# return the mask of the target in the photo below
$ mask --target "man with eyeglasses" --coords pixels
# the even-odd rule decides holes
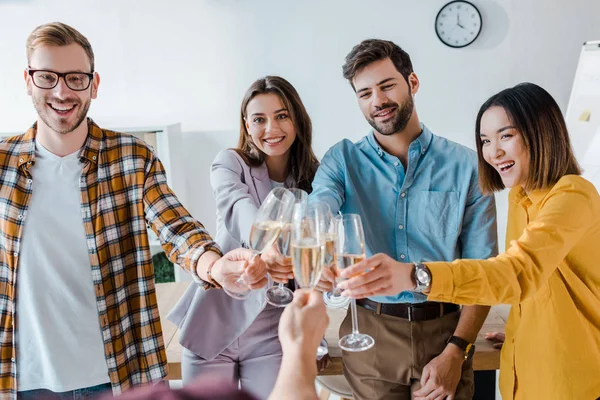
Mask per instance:
[[[134,386],[161,380],[167,373],[167,362],[158,310],[147,228],[147,222],[157,234],[170,260],[187,269],[198,283],[206,287],[222,285],[228,274],[243,274],[251,289],[266,285],[266,267],[259,257],[251,261],[252,252],[242,249],[234,250],[223,256],[203,226],[189,215],[166,184],[164,169],[150,147],[133,136],[101,129],[87,115],[92,100],[97,96],[100,79],[94,68],[94,54],[88,40],[73,28],[61,23],[51,23],[36,28],[27,40],[28,67],[24,74],[27,89],[38,115],[37,121],[26,133],[0,141],[0,398],[36,399],[60,393],[60,398],[94,398],[110,390],[116,395]]]

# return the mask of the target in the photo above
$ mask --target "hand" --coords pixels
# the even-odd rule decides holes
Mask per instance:
[[[268,272],[274,281],[280,283],[287,283],[288,279],[293,279],[293,270],[291,258],[283,256],[279,251],[275,243],[270,249],[261,255],[261,257],[266,264]]]
[[[413,276],[414,265],[409,263],[400,263],[385,254],[380,253],[340,271],[340,276],[349,279],[338,284],[339,288],[344,289],[342,295],[347,297],[360,298],[375,296],[393,296],[403,291],[416,289],[416,283]]]
[[[256,256],[251,250],[239,248],[227,253],[215,262],[213,266],[211,275],[220,285],[224,286],[226,277],[233,275],[236,276],[241,275],[242,279],[250,289],[258,289],[263,287],[267,284],[266,272],[267,270],[266,265],[260,257]]]
[[[282,347],[284,355],[289,354],[298,354],[307,358],[315,365],[315,359],[318,347],[329,323],[329,319],[321,293],[314,291],[307,292],[302,290],[297,290],[294,294],[294,299],[285,309],[281,316],[279,326],[279,337]]]
[[[290,397],[290,393],[294,394],[293,398],[304,399],[317,399],[317,395],[314,382],[317,375],[317,364],[315,360],[318,346],[325,333],[329,320],[321,293],[314,291],[307,292],[302,290],[297,290],[294,294],[294,299],[284,310],[280,318],[279,327],[279,338],[282,346],[283,354],[281,366],[275,385],[268,400],[276,400]]]
[[[317,369],[318,373],[319,373],[327,368],[331,363],[331,358],[328,353],[321,358],[321,359],[316,361],[317,365]]]
[[[421,381],[421,388],[413,393],[415,400],[431,400],[442,399],[453,400],[455,395],[456,389],[460,380],[462,372],[462,364],[464,361],[464,352],[450,343],[441,354],[430,361],[423,369]]]
[[[329,292],[333,290],[333,283],[335,280],[334,274],[328,266],[322,269],[321,276],[319,281],[315,287],[315,289],[321,292]]]
[[[493,341],[493,347],[497,349],[501,349],[503,344],[505,340],[505,334],[501,332],[492,332],[490,333],[486,333],[485,335],[485,339],[488,340]]]

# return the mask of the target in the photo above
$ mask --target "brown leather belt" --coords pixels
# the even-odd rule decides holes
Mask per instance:
[[[413,321],[425,321],[439,318],[447,314],[455,312],[461,308],[458,305],[450,303],[427,302],[414,304],[400,303],[381,303],[366,299],[359,299],[357,304],[366,309],[374,312],[377,314],[383,314],[397,317]]]

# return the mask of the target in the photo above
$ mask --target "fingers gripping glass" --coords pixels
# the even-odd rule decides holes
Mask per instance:
[[[249,240],[251,249],[255,252],[255,257],[258,256],[273,245],[280,233],[283,222],[289,220],[292,208],[294,197],[287,189],[281,188],[274,188],[267,196],[261,205],[257,213],[252,226]],[[223,290],[232,297],[240,300],[248,297],[251,291],[243,280],[241,275],[229,275],[224,280]]]
[[[41,89],[52,89],[57,86],[60,78],[64,78],[63,79],[68,88],[74,91],[83,91],[88,89],[94,76],[93,71],[92,73],[76,72],[60,73],[47,70],[37,70],[28,68],[27,70],[29,75],[30,75],[35,86]]]
[[[278,284],[269,288],[266,293],[267,302],[273,306],[282,307],[290,303],[293,299],[293,292],[281,283]],[[277,239],[277,245],[280,253],[287,258],[291,257],[290,246],[292,229],[291,228],[293,215],[289,214],[290,218],[283,223],[281,231]],[[300,189],[293,188],[288,190],[294,195],[293,214],[299,214],[303,213],[307,204],[307,200],[308,196],[306,192]]]
[[[356,214],[347,214],[336,220],[338,223],[338,237],[336,243],[336,264],[337,268],[342,269],[346,268],[360,261],[364,260],[365,254],[364,233],[360,216]],[[356,300],[352,298],[351,302],[352,332],[339,340],[339,346],[344,350],[352,352],[357,352],[370,349],[374,344],[374,340],[371,336],[359,333],[357,317]]]

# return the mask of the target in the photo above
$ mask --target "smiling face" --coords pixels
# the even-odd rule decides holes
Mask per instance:
[[[402,75],[396,68],[389,57],[381,60],[370,63],[357,73],[352,81],[361,111],[370,125],[378,132],[383,135],[390,135],[404,131],[414,112],[413,94],[418,90],[418,81],[414,73],[410,74],[407,82]]]
[[[259,94],[250,100],[246,108],[245,125],[248,133],[251,137],[254,145],[268,157],[273,157],[286,155],[289,151],[296,138],[296,131],[290,113],[279,96],[273,93]]]
[[[530,156],[522,135],[514,127],[503,107],[495,106],[486,110],[481,119],[480,128],[480,137],[482,145],[482,152],[484,160],[489,164],[498,172],[505,187],[510,188],[514,187],[518,185],[524,186],[527,180],[529,173]]]
[[[57,85],[52,89],[43,89],[36,87],[26,70],[25,77],[28,94],[32,97],[32,101],[40,119],[50,129],[61,134],[67,134],[73,131],[82,124],[86,117],[92,100],[96,98],[99,78],[96,73],[89,88],[83,91],[74,91],[67,87],[64,79],[60,78]],[[64,46],[41,46],[32,52],[30,62],[30,69],[47,70],[60,73],[75,72],[91,73],[90,61],[83,48],[76,43]]]

